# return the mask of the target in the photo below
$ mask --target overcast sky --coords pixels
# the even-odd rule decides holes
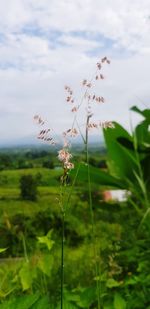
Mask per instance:
[[[85,78],[89,79],[95,70],[95,65],[100,58],[106,56],[111,60],[111,64],[105,67],[103,72],[106,77],[104,81],[100,81],[97,88],[97,94],[104,96],[106,100],[105,104],[98,107],[94,116],[96,120],[115,120],[120,122],[129,129],[129,118],[132,117],[134,123],[138,117],[129,114],[129,106],[136,105],[142,108],[150,105],[150,0],[52,0],[0,0],[0,130],[1,142],[18,139],[34,135],[37,129],[33,121],[33,115],[39,114],[48,121],[48,126],[59,132],[71,126],[73,117],[69,106],[65,101],[64,85],[69,85],[74,89],[76,100],[80,100],[81,90],[81,81]]]

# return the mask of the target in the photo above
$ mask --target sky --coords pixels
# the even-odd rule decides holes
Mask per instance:
[[[143,109],[150,106],[150,94],[149,90],[150,72],[150,0],[79,0],[0,0],[0,121],[0,144],[18,140],[22,141],[36,135],[37,128],[33,120],[34,114],[39,114],[47,123],[48,127],[52,128],[59,133],[72,126],[73,115],[70,111],[70,106],[65,99],[64,85],[69,85],[73,90],[76,101],[80,102],[83,91],[81,85],[83,79],[90,79],[95,71],[96,64],[102,57],[106,56],[111,60],[111,64],[103,67],[104,80],[99,82],[96,87],[97,94],[105,97],[105,104],[95,107],[94,121],[118,121],[129,130],[131,121],[134,124],[141,119],[129,111],[130,106],[136,105]],[[85,123],[80,114],[79,119],[81,126]]]

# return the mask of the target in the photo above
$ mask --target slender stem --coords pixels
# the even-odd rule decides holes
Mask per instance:
[[[61,296],[60,308],[63,309],[64,297],[64,237],[65,231],[64,233],[65,225],[65,215],[64,198],[64,187],[66,183],[65,182],[65,171],[64,169],[64,173],[61,180],[60,193],[60,206],[61,210],[62,218],[61,240],[61,275],[60,273],[61,279],[61,293],[60,298]]]
[[[89,115],[87,115],[86,129],[85,140],[85,146],[86,156],[86,160],[88,171],[88,182],[89,200],[90,212],[92,228],[92,240],[94,252],[95,264],[96,281],[97,289],[98,305],[98,309],[102,308],[101,307],[100,291],[99,270],[97,259],[97,250],[96,246],[95,229],[95,224],[93,208],[92,198],[91,187],[90,169],[89,162],[88,142],[88,129],[89,121],[91,116]]]
[[[62,215],[62,239],[61,254],[61,309],[63,309],[64,293],[64,246],[65,236],[64,229],[65,223],[64,225],[65,221],[65,214],[63,210]]]
[[[64,177],[60,188],[60,205],[62,216],[62,232],[61,249],[61,307],[59,308],[63,309],[64,299],[64,251],[65,233],[65,217],[69,207],[69,204],[75,182],[80,168],[80,163],[79,165],[76,174],[74,178],[73,184],[72,184],[70,192],[68,196],[67,202],[65,202],[64,197],[66,185],[66,178]],[[62,176],[65,176],[65,172],[64,171],[64,175]]]
[[[22,238],[23,244],[24,254],[26,262],[29,262],[29,260],[27,252],[26,243],[25,238],[23,232],[22,234]]]
[[[90,169],[88,155],[88,146],[87,149],[87,154],[86,152],[87,159],[88,177],[88,181],[89,197],[90,215],[91,215],[92,233],[92,240],[94,252],[95,263],[95,267],[96,279],[97,289],[98,305],[98,309],[102,308],[101,307],[100,292],[99,275],[99,271],[97,259],[97,250],[96,246],[95,229],[95,224],[93,208],[92,198],[91,189]]]
[[[138,147],[137,142],[137,138],[136,134],[133,133],[133,141],[135,152],[136,157],[139,171],[139,175],[141,179],[143,185],[143,189],[142,191],[145,202],[146,208],[150,207],[149,206],[149,203],[147,193],[146,186],[144,180],[143,173],[140,160],[139,155],[137,148]]]
[[[45,292],[48,296],[48,294],[47,281],[46,276],[43,272],[43,279]]]
[[[77,179],[81,164],[80,162],[77,169],[77,171],[73,180],[70,190],[70,192],[69,192],[66,204],[66,206],[65,210],[67,214],[68,214],[70,207],[70,201],[73,194],[73,190],[75,185],[76,179]]]

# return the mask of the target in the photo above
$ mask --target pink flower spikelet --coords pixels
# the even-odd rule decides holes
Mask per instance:
[[[64,149],[60,149],[62,150],[58,151],[58,159],[62,162],[68,162],[72,157],[72,156],[69,152]]]
[[[64,169],[70,170],[74,168],[74,164],[70,162],[70,160],[72,157],[71,153],[70,153],[65,149],[60,149],[62,150],[58,151],[58,158],[63,164]]]

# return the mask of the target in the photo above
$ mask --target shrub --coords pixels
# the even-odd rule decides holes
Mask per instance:
[[[37,193],[38,195],[37,186],[37,182],[35,178],[31,175],[23,175],[20,180],[20,187],[21,193],[21,197],[23,200],[27,200],[36,201],[37,199]]]

